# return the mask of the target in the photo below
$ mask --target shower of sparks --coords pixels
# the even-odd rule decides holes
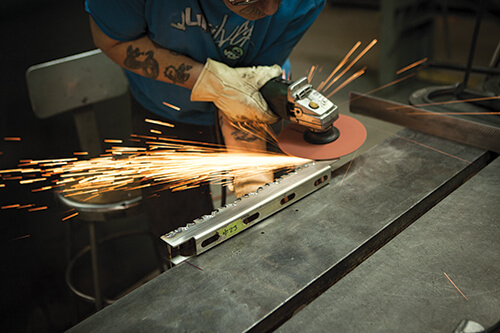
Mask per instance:
[[[103,156],[87,160],[79,160],[75,158],[47,160],[22,160],[18,169],[0,170],[0,179],[7,180],[17,179],[21,185],[44,183],[41,187],[32,189],[32,192],[54,190],[67,197],[79,196],[79,200],[88,201],[104,193],[114,191],[130,191],[146,187],[153,187],[159,191],[164,190],[178,191],[197,187],[206,182],[227,185],[229,179],[236,177],[246,177],[270,171],[291,169],[309,162],[310,160],[265,152],[249,151],[238,153],[227,152],[223,147],[214,144],[198,143],[176,139],[135,135],[146,142],[147,148],[115,146],[110,149],[111,156]],[[0,207],[2,209],[27,208],[31,211],[40,211],[48,208],[29,205],[12,204]],[[65,221],[79,215],[74,213],[61,219]],[[254,132],[250,127],[239,124],[242,129]]]
[[[361,44],[360,40],[351,49],[341,61],[338,65],[331,73],[326,80],[321,83],[316,90],[321,91],[324,87],[340,69],[348,62],[349,58]]]
[[[444,274],[446,277],[450,282],[459,292],[468,302],[468,299],[464,294],[456,285],[446,273],[444,271]]]
[[[398,75],[409,70],[422,64],[426,62],[427,62],[428,58],[426,57],[409,65],[403,68],[402,68],[395,73]]]
[[[172,128],[176,126],[174,125],[163,121],[150,119],[145,119],[145,123],[146,122],[154,124],[163,126]]]
[[[164,101],[163,104],[164,105],[173,109],[177,111],[180,111],[181,110],[180,107],[178,107],[169,103],[168,103]]]
[[[377,42],[377,40],[375,39],[368,45],[357,55],[353,61],[347,65],[347,67],[342,70],[342,72],[337,75],[323,90],[324,91],[328,90],[333,84],[337,81],[348,71],[372,48]]]

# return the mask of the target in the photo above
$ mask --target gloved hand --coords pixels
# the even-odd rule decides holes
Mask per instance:
[[[274,176],[273,172],[267,172],[263,173],[256,174],[248,177],[234,177],[232,184],[228,186],[229,190],[233,191],[236,197],[239,198],[246,194],[257,191],[256,190],[260,187],[267,183],[274,181]]]
[[[250,67],[232,68],[224,64],[211,59],[208,59],[201,73],[192,90],[191,97],[191,101],[211,101],[233,122],[249,122],[272,123],[276,122],[279,118],[269,110],[268,105],[259,91],[268,81],[281,75],[282,71],[280,65]]]

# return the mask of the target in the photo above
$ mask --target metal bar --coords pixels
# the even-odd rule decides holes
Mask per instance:
[[[298,168],[293,172],[283,176],[257,190],[257,192],[248,194],[232,203],[225,206],[188,224],[186,227],[182,227],[161,237],[166,243],[171,262],[176,265],[191,257],[198,255],[210,249],[242,231],[295,202],[329,183],[330,179],[332,161],[313,162]]]
[[[452,64],[441,62],[432,61],[425,64],[426,67],[450,70],[463,71],[467,70],[467,67],[463,65],[453,64]],[[500,70],[494,67],[472,66],[471,68],[470,66],[470,71],[475,73],[495,75],[500,75]]]
[[[467,65],[462,84],[457,87],[457,96],[459,96],[467,87],[471,69],[474,56],[478,37],[481,24],[486,3],[486,0],[480,0],[480,7],[477,13],[477,17],[475,25],[472,39],[471,44]]]
[[[437,113],[383,99],[351,92],[350,97],[350,112],[359,114],[386,121],[420,131],[429,134],[478,147],[500,153],[500,128],[455,117],[444,115]]]

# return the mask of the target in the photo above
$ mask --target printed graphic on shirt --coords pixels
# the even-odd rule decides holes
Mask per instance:
[[[246,21],[240,25],[237,26],[230,32],[227,27],[228,15],[224,15],[220,24],[217,25],[207,22],[203,14],[192,14],[192,7],[186,7],[184,11],[181,14],[181,22],[170,24],[174,28],[182,31],[186,31],[188,27],[193,27],[200,28],[204,31],[212,34],[215,44],[224,51],[222,53],[227,59],[235,61],[243,57],[245,52],[245,46],[251,39],[253,33],[254,25],[252,21]]]

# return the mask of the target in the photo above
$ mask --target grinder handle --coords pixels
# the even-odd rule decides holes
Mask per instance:
[[[277,77],[267,82],[260,90],[260,92],[266,101],[271,111],[280,117],[284,119],[290,120],[290,114],[291,106],[288,100],[288,87],[293,82],[286,80],[282,79],[281,77]]]

